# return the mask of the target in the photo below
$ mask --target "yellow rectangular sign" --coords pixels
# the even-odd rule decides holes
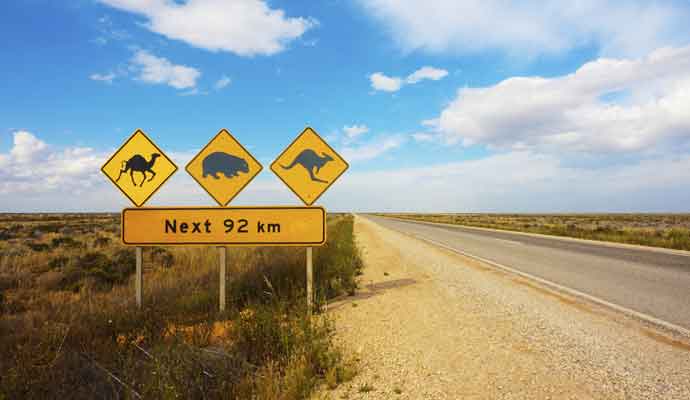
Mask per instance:
[[[152,245],[224,245],[247,246],[319,246],[324,244],[326,239],[326,211],[321,207],[185,207],[181,208],[163,207],[153,208],[127,208],[122,211],[122,240],[124,244],[141,246]]]

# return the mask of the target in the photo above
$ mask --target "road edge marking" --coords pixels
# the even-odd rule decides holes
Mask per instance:
[[[461,250],[456,249],[432,239],[414,234],[395,231],[407,235],[469,258],[476,260],[507,272],[539,283],[552,291],[561,292],[586,300],[613,310],[676,334],[690,338],[690,330],[680,326],[640,312],[610,302],[577,290],[559,284],[513,268]]]
[[[443,226],[483,231],[512,234],[540,238],[587,244],[623,249],[648,251],[681,256],[690,257],[690,251],[658,247],[606,241],[587,239],[576,238],[564,236],[551,235],[517,231],[513,230],[488,228],[457,224],[442,223],[394,217],[371,214],[384,218],[410,223],[419,223],[434,226]]]

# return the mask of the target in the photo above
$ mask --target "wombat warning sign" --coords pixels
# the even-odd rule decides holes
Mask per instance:
[[[261,165],[227,130],[223,129],[192,159],[186,167],[187,171],[219,205],[226,206],[262,169]]]

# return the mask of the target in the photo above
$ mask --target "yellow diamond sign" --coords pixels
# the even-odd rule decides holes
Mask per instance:
[[[122,192],[129,199],[138,207],[142,206],[176,171],[177,167],[146,135],[143,131],[137,130],[113,155],[102,167],[102,171]]]
[[[348,163],[337,153],[311,128],[307,127],[283,152],[271,165],[271,170],[308,206],[314,203],[348,168]]]
[[[220,206],[226,206],[262,169],[261,165],[227,130],[223,129],[187,164],[186,170]]]

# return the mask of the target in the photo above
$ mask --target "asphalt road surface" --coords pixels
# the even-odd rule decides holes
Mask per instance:
[[[508,232],[485,231],[468,228],[400,220],[368,215],[365,217],[390,229],[435,241],[449,247],[489,260],[621,306],[685,328],[690,330],[690,256],[637,248],[614,247],[578,241],[524,235]]]

